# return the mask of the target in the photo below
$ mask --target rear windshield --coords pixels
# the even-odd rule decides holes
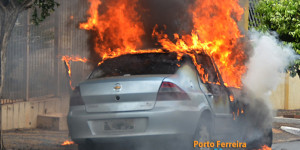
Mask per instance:
[[[163,74],[173,74],[179,69],[178,64],[180,63],[177,59],[177,54],[175,53],[158,53],[154,54],[143,54],[125,55],[115,58],[107,60],[92,72],[91,76],[89,77],[90,79],[107,77],[120,76],[140,75]]]

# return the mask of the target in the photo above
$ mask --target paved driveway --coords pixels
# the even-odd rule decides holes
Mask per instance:
[[[299,150],[300,148],[300,141],[296,141],[292,142],[287,142],[274,144],[272,147],[272,150]]]
[[[70,140],[68,136],[68,131],[50,131],[38,129],[34,129],[30,130],[23,130],[5,131],[4,134],[4,146],[8,149],[20,149],[24,150],[25,149],[36,150],[40,149],[41,150],[77,150],[77,145],[75,144],[68,146],[61,146],[61,143],[66,140]],[[291,141],[300,140],[300,136],[293,135],[279,129],[281,125],[289,126],[293,126],[295,125],[287,124],[273,124],[273,131],[274,135],[273,140],[274,146],[271,148],[278,150],[300,150],[300,142],[296,141],[297,142],[288,142]]]

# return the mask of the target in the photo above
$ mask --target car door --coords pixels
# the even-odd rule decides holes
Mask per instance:
[[[233,130],[232,126],[233,124],[233,116],[230,107],[230,102],[228,89],[225,87],[221,77],[216,66],[213,62],[210,57],[205,54],[198,54],[197,57],[197,63],[201,66],[201,70],[198,75],[200,83],[202,86],[201,88],[206,95],[208,101],[214,113],[215,117],[215,126],[214,133],[217,134],[222,135],[227,134]]]

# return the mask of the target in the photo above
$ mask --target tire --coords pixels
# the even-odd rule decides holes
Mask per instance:
[[[91,142],[85,142],[87,143],[78,144],[78,150],[94,150],[95,149],[95,145]]]
[[[269,147],[273,147],[272,146],[273,135],[272,128],[268,128],[270,129],[264,129],[266,130],[260,132],[263,132],[263,136],[255,140],[248,143],[247,144],[247,148],[252,149],[259,149],[263,146],[265,145]]]
[[[204,142],[202,143],[209,141],[210,143],[211,139],[211,129],[208,122],[210,121],[203,119],[201,119],[200,123],[197,128],[195,133],[194,140],[196,140],[200,142]],[[193,149],[202,150],[210,150],[210,148],[206,147],[197,147],[197,146]]]
[[[264,133],[263,142],[263,144],[269,146],[267,147],[271,147],[272,146],[273,136],[272,128],[268,128],[270,129],[266,129]]]

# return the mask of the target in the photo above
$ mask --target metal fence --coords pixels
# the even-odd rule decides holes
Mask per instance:
[[[255,5],[260,1],[258,0],[249,0],[249,27],[254,27],[258,26],[259,22],[260,24],[259,18],[255,17],[258,15],[255,11]]]
[[[10,40],[7,53],[7,66],[5,83],[5,87],[3,93],[3,98],[10,99],[26,99],[48,95],[55,95],[59,96],[68,93],[68,82],[66,76],[66,71],[63,62],[59,59],[64,55],[78,55],[84,57],[88,57],[87,44],[88,36],[85,31],[78,28],[80,22],[86,21],[86,11],[88,8],[88,1],[84,0],[57,0],[61,5],[51,16],[38,26],[31,24],[30,23],[31,12],[23,12],[19,17],[17,21]],[[88,65],[80,62],[71,63],[73,75],[72,80],[74,85],[83,80],[87,76],[91,69]],[[259,22],[255,16],[254,7],[258,0],[249,0],[249,22],[256,26]]]
[[[7,66],[4,91],[3,92],[3,98],[12,99],[25,99],[49,95],[55,95],[60,96],[68,92],[68,82],[65,77],[66,73],[64,65],[60,58],[64,55],[78,55],[84,57],[88,57],[87,44],[87,35],[85,31],[78,29],[79,22],[84,21],[87,7],[88,7],[87,1],[83,0],[57,0],[61,5],[51,16],[38,26],[31,24],[30,22],[31,12],[23,12],[19,17],[16,23],[8,46],[7,57]],[[72,69],[73,75],[72,79],[75,84],[83,80],[90,70],[89,65],[78,62],[72,64]]]

